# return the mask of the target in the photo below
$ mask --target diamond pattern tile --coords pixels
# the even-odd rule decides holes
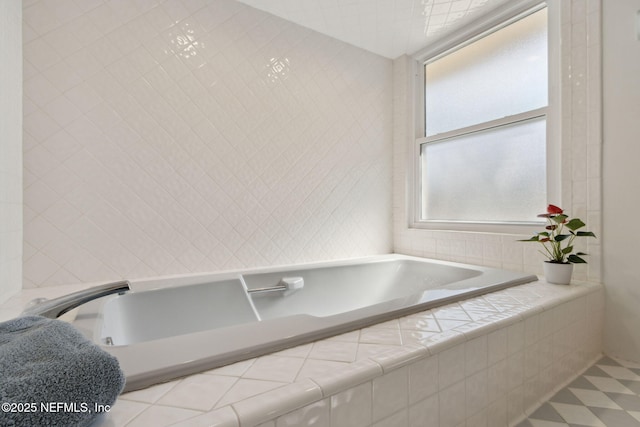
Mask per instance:
[[[22,95],[24,91],[21,87],[22,77],[19,65],[22,49],[20,45],[21,29],[20,23],[21,9],[21,2],[3,2],[0,6],[0,49],[3,57],[0,84],[0,110],[2,115],[0,149],[0,221],[0,284],[0,304],[19,291],[22,279],[20,269],[23,250],[22,239],[23,228],[22,223],[23,210],[22,205],[22,183],[27,177],[23,178],[21,149],[22,143],[20,124],[20,118],[22,114]]]
[[[77,0],[58,2],[35,0],[23,3],[24,53],[24,231],[25,239],[24,284],[30,287],[229,269],[358,256],[391,252],[391,61],[232,0],[88,1]]]
[[[516,427],[556,426],[560,427],[575,426],[624,427],[640,427],[640,420],[638,416],[640,408],[640,389],[632,392],[625,385],[633,385],[634,381],[625,379],[636,365],[630,362],[615,359],[605,356],[574,381],[556,394],[531,414],[528,418]],[[626,390],[626,393],[611,392],[610,389]]]

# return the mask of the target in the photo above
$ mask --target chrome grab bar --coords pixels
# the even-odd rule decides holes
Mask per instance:
[[[94,287],[69,294],[58,298],[50,299],[39,298],[31,302],[22,313],[24,315],[38,315],[54,319],[79,306],[95,299],[112,294],[117,293],[121,294],[131,289],[130,282],[127,280],[98,285]]]
[[[301,277],[285,277],[280,280],[278,284],[274,286],[265,287],[248,289],[247,292],[250,294],[258,294],[274,292],[281,292],[289,290],[296,290],[304,288],[304,279]]]
[[[265,287],[249,289],[246,291],[251,294],[256,293],[261,293],[278,292],[287,290],[287,286],[283,284],[284,285],[278,285],[269,287]]]

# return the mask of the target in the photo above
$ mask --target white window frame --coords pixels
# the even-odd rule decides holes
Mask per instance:
[[[535,117],[546,116],[547,198],[549,203],[561,205],[561,124],[561,95],[560,26],[561,22],[559,1],[521,0],[513,1],[465,27],[464,31],[458,32],[431,45],[414,55],[411,62],[409,89],[413,96],[413,105],[409,106],[413,113],[415,135],[413,140],[408,141],[408,204],[407,208],[409,228],[481,232],[528,234],[538,229],[541,222],[489,222],[426,220],[421,218],[422,207],[421,182],[421,163],[420,158],[421,144],[450,137],[453,132],[457,135],[494,127],[516,120],[525,120]],[[430,137],[425,137],[425,126],[424,101],[425,87],[424,64],[429,62],[510,24],[547,6],[548,26],[548,106],[521,114]],[[541,214],[547,206],[540,206]]]

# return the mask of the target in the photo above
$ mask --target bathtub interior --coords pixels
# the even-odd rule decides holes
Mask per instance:
[[[111,298],[104,304],[94,339],[104,345],[121,346],[246,324],[302,315],[317,318],[357,318],[359,313],[366,315],[385,311],[387,307],[398,308],[453,295],[461,289],[475,289],[479,285],[472,280],[483,274],[483,270],[410,259],[384,259],[366,263],[279,270],[241,274],[222,280],[209,280],[172,287],[160,286],[154,289],[136,291]],[[279,284],[284,277],[297,277],[304,281],[303,288],[289,291],[248,294],[248,290],[273,287]]]
[[[401,298],[413,296],[421,299],[423,292],[481,275],[482,271],[421,261],[403,260],[396,260],[357,265],[306,269],[287,271],[286,276],[300,277],[304,278],[304,289],[279,293],[251,294],[252,299],[260,318],[264,320],[299,314],[305,314],[320,317],[331,316]],[[276,284],[283,276],[282,271],[242,275],[248,289],[260,288]]]
[[[496,269],[399,255],[382,255],[368,258],[290,266],[132,281],[132,291],[124,295],[112,295],[92,301],[82,306],[74,322],[75,327],[118,359],[127,379],[127,390],[133,390],[314,341],[422,311],[463,299],[536,280],[536,276]],[[249,289],[275,287],[285,278],[301,276],[305,283],[301,289],[272,294],[248,293]]]
[[[134,292],[115,297],[104,304],[100,342],[109,345],[125,345],[224,327],[256,321],[258,317],[239,279],[232,279],[223,281],[202,283],[189,286],[169,288],[140,292]]]

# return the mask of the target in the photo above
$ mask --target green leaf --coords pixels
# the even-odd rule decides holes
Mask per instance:
[[[567,254],[571,253],[573,250],[573,246],[569,246],[565,248],[562,251],[562,253],[566,255]]]
[[[593,232],[585,231],[580,231],[582,232],[577,232],[577,236],[587,236],[596,237],[594,233]]]
[[[562,241],[572,236],[568,235],[570,234],[562,234],[555,236],[555,241],[558,242]]]
[[[534,241],[534,242],[539,241],[539,237],[537,234],[529,239],[521,239],[517,241],[523,242],[527,242]]]
[[[559,224],[564,222],[568,217],[567,215],[561,214],[559,215],[557,215],[552,218],[555,222]]]
[[[568,260],[569,262],[574,263],[587,263],[585,260],[580,257],[576,255],[569,255]]]
[[[542,232],[538,233],[538,236],[548,237],[550,236],[548,232],[544,231],[546,232]]]
[[[589,255],[587,253],[581,252],[577,252],[576,255]]]
[[[580,228],[585,226],[586,224],[579,219],[578,218],[574,218],[565,224],[566,227],[574,231]]]

